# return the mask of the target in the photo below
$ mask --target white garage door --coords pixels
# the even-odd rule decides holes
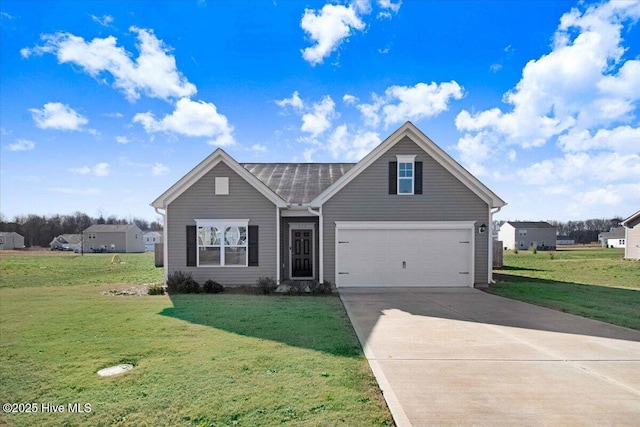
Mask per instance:
[[[336,235],[337,239],[337,286],[451,286],[467,287],[473,285],[473,225],[469,223],[375,223],[375,228],[366,228],[374,225],[363,222],[337,223]]]

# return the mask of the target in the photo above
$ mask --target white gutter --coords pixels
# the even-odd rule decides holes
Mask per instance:
[[[313,215],[318,216],[319,220],[319,232],[318,230],[319,236],[319,281],[321,284],[324,280],[323,249],[324,246],[323,241],[323,223],[322,206],[319,207],[317,212],[311,209],[311,205],[307,207],[308,212]]]
[[[493,215],[499,212],[503,208],[498,206],[494,212],[491,207],[489,210],[489,227],[488,225],[489,235],[488,239],[489,241],[488,245],[489,249],[488,255],[489,253],[488,261],[489,273],[488,277],[490,285],[496,282],[493,279]]]
[[[164,279],[166,283],[168,276],[168,249],[167,238],[168,240],[167,216],[166,207],[164,213],[160,212],[159,208],[155,207],[155,212],[159,215],[163,217],[163,261]]]

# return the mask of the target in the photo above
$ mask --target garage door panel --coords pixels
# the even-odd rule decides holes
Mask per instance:
[[[337,282],[339,286],[469,286],[471,278],[471,229],[338,229],[337,268]]]

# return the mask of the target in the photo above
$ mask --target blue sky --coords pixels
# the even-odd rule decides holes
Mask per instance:
[[[8,219],[21,213],[66,214],[79,210],[92,215],[157,218],[149,203],[220,145],[240,162],[355,162],[409,119],[455,159],[509,203],[496,218],[529,220],[625,217],[640,209],[640,28],[640,2],[512,1],[415,1],[363,0],[338,2],[286,1],[61,2],[3,0],[0,4],[0,159],[0,211]]]

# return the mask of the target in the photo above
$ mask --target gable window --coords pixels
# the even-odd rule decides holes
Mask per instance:
[[[209,266],[213,267],[230,266],[239,266],[243,267],[248,265],[248,220],[196,220],[197,226],[197,266]]]
[[[519,230],[519,236],[527,236],[527,230],[523,229],[524,230]]]
[[[416,155],[396,155],[397,161],[389,162],[389,194],[410,195],[418,195],[423,194],[422,161],[415,161]]]
[[[215,177],[215,194],[218,195],[228,195],[229,193],[229,178],[227,177]]]

